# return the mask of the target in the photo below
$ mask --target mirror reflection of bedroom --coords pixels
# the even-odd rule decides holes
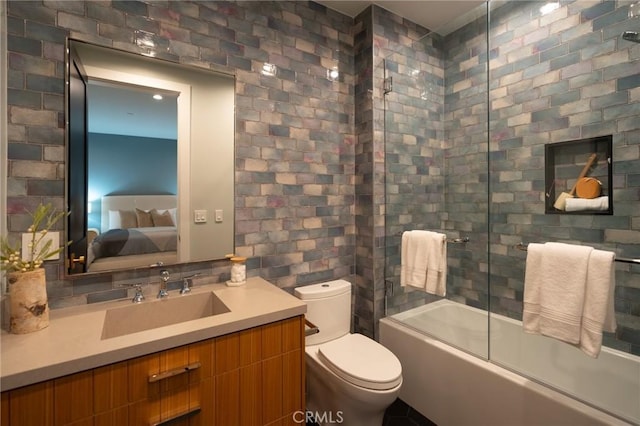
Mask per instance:
[[[91,273],[220,259],[234,251],[234,189],[235,81],[233,76],[69,40],[68,75],[68,140],[67,201],[70,214],[67,225],[67,239],[72,242],[68,249],[68,274]]]
[[[148,264],[159,263],[172,264],[177,262],[177,94],[108,82],[97,81],[87,84],[87,171],[88,189],[87,206],[88,212],[87,249],[87,272],[94,272],[139,266],[141,262]]]

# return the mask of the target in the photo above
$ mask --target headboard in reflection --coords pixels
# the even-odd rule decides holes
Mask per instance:
[[[68,273],[72,274],[144,267],[161,262],[168,264],[219,259],[234,251],[234,80],[231,76],[76,41],[69,39],[67,77],[67,134],[68,138],[67,199],[70,213],[66,235],[72,242],[68,250]]]

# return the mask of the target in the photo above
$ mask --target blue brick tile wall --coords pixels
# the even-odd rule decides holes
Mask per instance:
[[[627,19],[628,2],[593,2],[568,1],[546,16],[539,11],[544,2],[510,2],[491,11],[488,27],[485,16],[443,37],[433,34],[422,40],[429,58],[419,64],[431,64],[432,88],[443,87],[421,101],[416,90],[419,67],[404,65],[417,55],[415,42],[386,43],[388,67],[394,78],[393,93],[387,95],[386,149],[387,155],[387,270],[397,286],[400,242],[397,232],[407,229],[439,229],[451,236],[469,236],[471,241],[464,245],[449,245],[448,298],[515,318],[521,319],[525,254],[514,246],[520,242],[565,241],[614,251],[620,256],[636,258],[640,256],[638,175],[640,171],[640,121],[638,117],[640,62],[639,45],[622,40],[619,35],[632,24]],[[544,144],[613,134],[613,180],[614,216],[545,215]],[[615,298],[618,333],[605,335],[606,345],[640,355],[639,267],[618,263]],[[426,172],[411,161],[417,137],[425,148],[424,132],[435,136],[430,155],[421,154],[416,158],[435,160],[425,167],[443,167],[429,179],[431,199],[424,196],[425,183],[418,180]],[[424,303],[421,297],[396,287],[388,309],[391,313]],[[411,123],[414,117],[434,109],[421,123]]]
[[[8,2],[8,228],[14,238],[30,222],[24,211],[43,201],[64,207],[65,146],[64,137],[64,43],[67,36],[132,52],[141,52],[134,42],[134,30],[150,31],[165,48],[160,58],[236,75],[236,252],[249,257],[249,275],[261,275],[282,288],[344,277],[354,282],[355,330],[375,336],[377,319],[384,315],[384,277],[397,275],[399,232],[405,229],[439,229],[451,236],[470,236],[470,244],[450,248],[449,293],[453,299],[518,318],[521,314],[524,253],[514,249],[514,243],[555,240],[586,242],[631,257],[639,257],[640,120],[639,46],[618,38],[626,26],[628,2],[596,2],[564,1],[558,10],[542,17],[538,2],[511,2],[491,12],[489,29],[482,18],[444,37],[429,31],[374,5],[353,20],[313,2],[141,2]],[[544,214],[544,144],[611,133],[614,135],[614,216],[565,216]],[[62,263],[47,264],[48,290],[53,308],[123,297],[121,284],[157,281],[154,271],[129,271],[71,279],[65,278]],[[619,265],[616,295],[619,333],[606,337],[607,345],[640,354],[640,286],[637,267]],[[229,266],[224,262],[205,262],[172,267],[174,277],[198,271],[226,280]],[[403,293],[395,279],[391,309],[400,310],[424,301],[419,295]],[[257,74],[264,61],[276,64],[281,72],[273,79]],[[342,75],[335,83],[326,79],[326,66],[338,66]],[[383,97],[384,76],[393,76],[395,91]]]
[[[40,202],[52,201],[58,209],[64,208],[65,149],[64,128],[64,51],[66,36],[135,53],[143,52],[135,43],[135,30],[149,31],[163,48],[156,56],[171,61],[236,74],[236,253],[248,257],[249,275],[260,275],[282,288],[339,278],[353,279],[354,269],[355,222],[354,217],[355,194],[354,77],[352,19],[312,2],[236,2],[214,1],[165,2],[149,1],[123,2],[35,2],[9,1],[8,6],[8,132],[9,136],[7,212],[10,237],[16,238],[30,220],[24,209],[32,210]],[[49,297],[53,308],[123,297],[121,284],[140,281],[157,282],[156,271],[126,271],[90,277],[66,278],[62,261],[46,265]],[[226,280],[229,268],[225,261],[181,265],[169,269],[176,278],[196,271]],[[265,61],[278,65],[277,77],[264,77],[258,73]],[[337,66],[341,74],[337,82],[326,79],[326,68]]]
[[[585,244],[616,252],[619,256],[640,257],[640,191],[633,177],[640,172],[640,121],[638,114],[640,103],[637,82],[640,77],[640,46],[621,39],[620,34],[632,25],[628,18],[628,2],[607,1],[600,2],[561,1],[561,7],[545,16],[540,11],[541,2],[518,2],[492,11],[489,38],[492,56],[489,64],[490,106],[490,152],[500,159],[490,163],[491,213],[490,233],[491,269],[490,307],[492,311],[520,319],[522,308],[522,283],[525,253],[513,248],[519,242],[560,241]],[[614,214],[610,216],[577,216],[545,215],[544,144],[604,135],[613,134],[613,188]],[[618,332],[605,335],[605,345],[640,355],[640,324],[638,290],[640,286],[640,268],[626,264],[616,264],[616,312]],[[528,61],[526,69],[520,66],[521,61]]]

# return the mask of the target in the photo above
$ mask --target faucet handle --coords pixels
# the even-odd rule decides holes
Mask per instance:
[[[145,301],[145,297],[142,290],[142,285],[144,284],[138,283],[129,283],[127,284],[121,284],[122,287],[135,288],[135,293],[132,299],[133,304],[134,303],[141,303],[144,299]]]
[[[142,285],[140,284],[135,284],[134,286],[135,290],[135,294],[132,300],[133,303],[141,303],[145,298],[142,289]]]
[[[191,292],[192,280],[193,278],[201,275],[200,273],[196,273],[189,276],[183,277],[183,285],[180,291],[180,294],[185,294]]]
[[[169,281],[170,277],[170,274],[168,270],[164,269],[160,271],[161,280],[165,282],[165,283]]]

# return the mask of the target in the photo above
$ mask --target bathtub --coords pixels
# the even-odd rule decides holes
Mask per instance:
[[[488,319],[485,311],[446,300],[445,299],[380,320],[380,342],[394,353],[402,362],[404,383],[399,397],[439,426],[486,425],[522,426],[527,425],[617,425],[640,424],[640,358],[604,346],[598,359],[591,358],[572,346],[545,337],[527,334],[522,331],[521,322],[494,314]],[[417,328],[423,329],[437,338],[426,335]],[[451,345],[437,339],[446,339]],[[487,334],[487,323],[491,332]]]

